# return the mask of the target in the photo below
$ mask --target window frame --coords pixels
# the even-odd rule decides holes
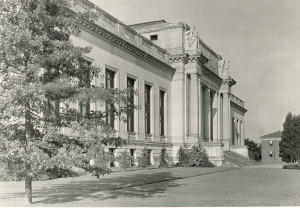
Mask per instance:
[[[145,83],[144,86],[144,111],[145,117],[144,115],[145,125],[145,134],[147,135],[151,134],[153,129],[152,128],[152,109],[152,91],[153,85],[149,84],[150,83]],[[149,89],[149,91],[146,90]]]
[[[133,103],[133,107],[135,103],[135,96],[134,91],[136,83],[136,79],[132,77],[128,76],[127,77],[127,89],[132,88],[132,91],[129,92],[129,100],[132,100],[130,101],[132,102],[128,101],[128,103],[132,103]],[[130,110],[132,111],[129,115],[130,115],[130,119],[127,112],[127,132],[135,132],[135,110]],[[129,87],[129,83],[130,79],[133,83],[132,87]]]
[[[116,87],[116,79],[117,71],[114,70],[108,67],[106,67],[105,70],[105,86],[106,90],[111,89],[117,88]],[[108,113],[108,109],[109,110],[114,107],[114,104],[105,102],[105,111],[107,112],[106,115],[105,119],[106,123],[108,123],[111,127],[115,129],[116,127],[115,122],[115,118],[114,114],[110,113],[112,112]],[[114,75],[112,76],[113,78],[109,80],[108,80],[108,76],[111,72],[111,75],[109,76]],[[108,81],[111,81],[110,82],[110,87],[108,87]]]
[[[167,121],[166,114],[166,101],[167,91],[163,89],[160,88],[159,91],[159,130],[160,136],[166,136],[166,119]],[[163,93],[163,98],[162,96]]]
[[[88,112],[88,115],[91,111],[91,103],[89,98],[85,101],[78,101],[78,109],[81,117],[85,117]],[[92,59],[88,57],[84,56],[82,56],[83,61],[84,60],[91,66],[95,65],[95,61]],[[87,84],[88,83],[84,84],[83,83],[83,87],[87,88],[91,88],[92,84],[94,79],[92,77],[92,80]],[[78,82],[81,87],[82,80],[85,78],[80,78]],[[85,107],[85,114],[83,111],[83,107]],[[87,73],[90,74],[90,72]]]

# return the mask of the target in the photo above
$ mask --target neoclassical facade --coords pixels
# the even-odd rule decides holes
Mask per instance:
[[[88,1],[80,0],[71,10],[75,12],[82,12],[90,9],[99,15],[99,19],[94,22],[79,21],[82,31],[79,37],[72,37],[75,45],[92,46],[92,51],[88,54],[86,59],[102,69],[101,76],[94,80],[94,85],[103,85],[115,88],[124,89],[130,86],[137,90],[138,96],[133,96],[135,105],[140,105],[141,109],[136,110],[126,123],[115,119],[110,119],[111,126],[115,128],[116,135],[129,140],[130,144],[125,148],[108,148],[116,157],[121,150],[128,149],[135,159],[139,156],[142,148],[147,147],[151,156],[151,161],[155,166],[158,162],[159,154],[162,147],[166,147],[172,162],[177,162],[177,152],[180,146],[186,143],[191,145],[200,142],[207,150],[210,159],[216,166],[221,166],[224,159],[223,152],[227,150],[232,150],[247,157],[247,149],[244,145],[245,117],[246,110],[243,101],[231,93],[231,87],[237,83],[229,74],[229,62],[211,49],[200,38],[196,28],[190,28],[186,23],[168,23],[162,20],[128,26]],[[105,109],[106,105],[102,102],[90,104],[93,109]],[[111,165],[118,166],[117,161]]]

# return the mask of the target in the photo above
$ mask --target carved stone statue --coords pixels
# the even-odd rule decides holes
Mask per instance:
[[[197,29],[195,28],[197,27],[194,27],[190,30],[185,32],[185,34],[187,42],[187,48],[190,49],[197,49],[198,47],[198,42],[199,34]]]
[[[226,59],[222,60],[224,59],[220,60],[219,59],[218,67],[219,73],[222,74],[228,74],[229,72],[229,66],[230,62]]]

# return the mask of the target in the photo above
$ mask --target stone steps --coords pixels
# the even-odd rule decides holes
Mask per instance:
[[[259,162],[249,159],[243,156],[231,151],[225,151],[224,154],[224,159],[225,157],[224,164],[222,165],[226,166],[237,167],[241,167],[255,165],[259,164]]]

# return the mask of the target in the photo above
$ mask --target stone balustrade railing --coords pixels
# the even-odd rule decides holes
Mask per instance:
[[[230,100],[238,105],[242,107],[244,107],[244,101],[243,101],[234,95],[232,93],[230,96]]]

